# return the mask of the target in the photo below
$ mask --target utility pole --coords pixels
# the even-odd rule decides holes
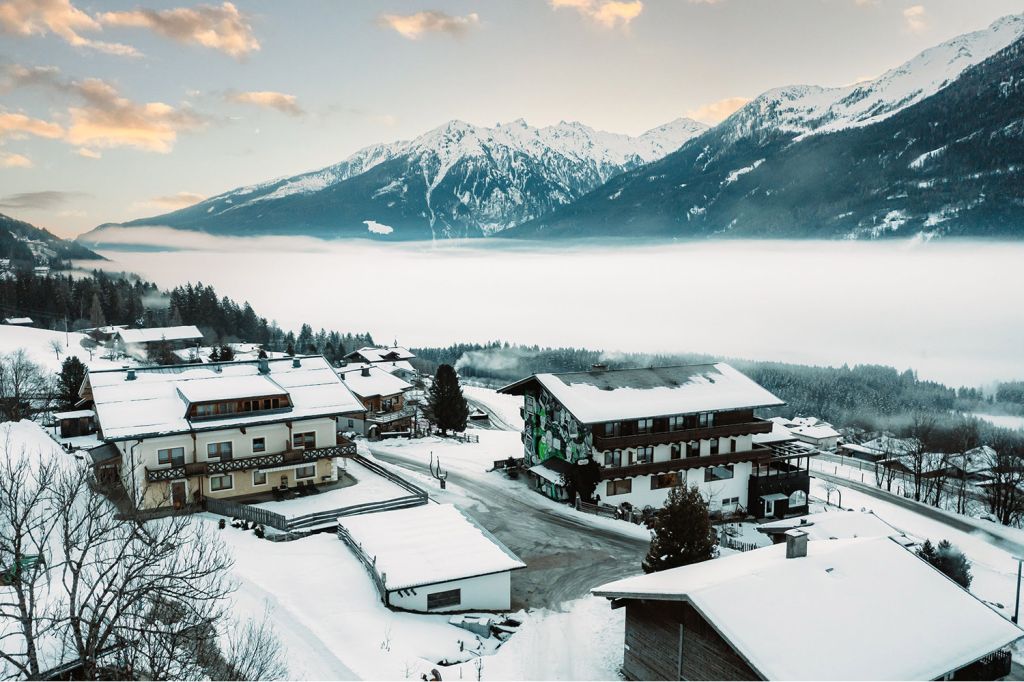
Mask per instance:
[[[1022,575],[1022,564],[1024,564],[1024,558],[1020,557],[1013,557],[1018,562],[1017,581],[1015,605],[1015,610],[1012,619],[1012,623],[1018,623],[1020,607],[1021,581]]]

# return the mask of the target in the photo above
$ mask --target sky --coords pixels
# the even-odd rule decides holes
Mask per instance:
[[[766,89],[800,83],[839,86],[879,75],[928,47],[1024,9],[1024,0],[310,0],[168,1],[0,0],[0,212],[43,226],[62,236],[73,236],[101,224],[164,213],[236,187],[331,165],[368,144],[411,138],[455,118],[484,126],[524,118],[533,126],[578,120],[597,129],[637,134],[684,115],[714,124]]]

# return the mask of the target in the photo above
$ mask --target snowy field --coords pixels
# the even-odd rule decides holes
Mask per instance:
[[[24,348],[32,361],[53,372],[59,372],[63,361],[70,355],[75,355],[92,369],[102,369],[119,368],[125,364],[124,360],[115,361],[105,360],[100,357],[100,349],[96,349],[90,360],[90,352],[81,343],[89,337],[83,334],[74,332],[67,333],[34,328],[8,325],[0,325],[0,354],[6,354]]]
[[[1024,416],[1000,415],[993,415],[981,413],[974,413],[973,416],[999,427],[1018,430],[1024,430]]]
[[[1018,308],[1017,292],[1024,290],[1024,244],[948,241],[821,242],[805,241],[707,241],[652,245],[599,244],[571,249],[497,240],[425,244],[382,244],[355,240],[328,242],[305,238],[221,238],[156,229],[146,242],[183,250],[164,252],[105,251],[109,268],[136,272],[166,288],[199,279],[238,301],[248,300],[258,312],[296,330],[302,324],[352,331],[363,330],[413,346],[499,339],[531,344],[583,346],[608,350],[704,352],[712,355],[817,364],[876,363],[916,369],[921,376],[958,386],[1024,377],[1024,316],[1007,313]],[[353,281],[374,281],[374,296],[348,300],[344,306],[294,304],[313,291],[341,291]],[[602,314],[577,315],[566,325],[564,305],[542,305],[557,284],[558,300],[577,310],[629,310],[632,319],[649,321],[641,325],[609,324]],[[442,310],[433,305],[381,306],[379,300],[408,300],[412,281],[419,292],[461,290]],[[691,302],[713,297],[717,305],[702,308],[700,325],[674,313],[683,309],[681,290]],[[252,278],[252,271],[277,271],[282,262],[302,262],[303,278]],[[381,262],[402,277],[378,277]],[[722,272],[728,272],[730,287],[720,287]],[[615,287],[599,286],[613,272]]]

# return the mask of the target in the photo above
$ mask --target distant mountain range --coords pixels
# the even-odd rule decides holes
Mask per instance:
[[[102,257],[77,242],[59,238],[46,230],[8,216],[0,214],[0,259],[10,259],[14,264],[23,266],[40,265],[48,265],[51,258],[62,260],[81,259],[104,259]]]
[[[234,190],[175,212],[123,224],[127,226],[156,225],[228,235],[297,234],[331,238],[359,236],[394,240],[489,236],[532,239],[606,237],[698,238],[711,236],[861,238],[919,235],[1024,237],[1024,15],[1015,15],[932,48],[875,79],[839,88],[792,86],[764,92],[714,128],[683,118],[635,137],[596,131],[576,122],[536,129],[521,121],[485,129],[456,120],[412,140],[368,147],[336,165],[315,172]],[[102,240],[102,227],[79,238],[88,243]]]
[[[454,120],[413,140],[364,148],[341,163],[317,171],[230,191],[175,212],[129,222],[125,226],[159,225],[226,235],[302,234],[328,238],[357,236],[404,240],[485,236],[548,213],[557,206],[568,204],[619,174],[658,159],[680,147],[688,139],[707,130],[707,125],[682,118],[635,137],[598,131],[578,123],[564,123],[544,128],[534,128],[519,120],[490,129]],[[99,236],[95,231],[80,238],[87,242]]]

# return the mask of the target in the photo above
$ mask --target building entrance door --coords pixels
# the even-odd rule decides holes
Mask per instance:
[[[174,481],[171,485],[171,495],[173,507],[179,509],[185,505],[186,501],[186,484],[182,481]]]

